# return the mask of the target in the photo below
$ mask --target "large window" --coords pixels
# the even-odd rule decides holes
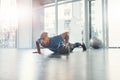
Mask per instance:
[[[16,41],[16,34],[17,24],[17,20],[16,5],[16,0],[1,0],[1,2],[0,6],[1,4],[0,9],[0,48],[15,48],[16,44],[15,45]]]
[[[69,0],[65,1],[67,0],[63,1],[65,0],[61,1],[58,1],[57,4],[57,8],[56,10],[56,5],[54,4],[44,5],[47,6],[44,10],[45,17],[44,21],[45,19],[44,24],[45,22],[44,27],[45,31],[47,31],[52,37],[52,35],[56,35],[56,28],[57,30],[58,28],[57,32],[58,31],[57,33],[59,34],[65,31],[68,31],[70,34],[70,41],[73,42],[77,42],[75,41],[82,42],[83,40],[83,36],[84,30],[83,32],[84,26],[84,1],[82,0],[73,1]],[[57,24],[56,22],[57,19]]]
[[[45,12],[44,16],[45,14],[45,18],[44,21],[45,19],[44,24],[44,31],[47,31],[51,37],[52,36],[56,34],[55,20],[55,6],[49,6],[51,7],[46,7],[44,11],[45,11],[44,14]]]
[[[107,17],[104,17],[106,12],[104,10],[104,2],[101,0],[69,0],[61,0],[63,1],[58,1],[57,4],[54,4],[48,7],[45,7],[45,30],[51,33],[55,34],[56,30],[57,30],[59,34],[65,31],[68,31],[70,36],[70,42],[86,42],[87,46],[88,47],[89,47],[89,43],[91,38],[96,37],[97,37],[103,42],[103,46],[107,47],[106,46],[105,43],[107,43],[107,39],[108,40],[106,36],[107,33],[105,20],[103,20]],[[52,32],[50,31],[51,29],[52,31]],[[57,24],[56,22],[57,20]],[[49,24],[49,28],[48,26]]]
[[[94,1],[89,1],[90,5],[89,3],[90,16],[89,19],[90,17],[90,23],[91,21],[90,26],[90,31],[91,29],[90,33],[91,31],[90,35],[91,33],[90,38],[96,37],[103,41],[103,33],[104,35],[103,31],[103,27],[102,23],[103,25],[102,20],[102,5],[100,0],[97,1],[93,0]],[[98,17],[98,15],[99,15],[99,16]]]

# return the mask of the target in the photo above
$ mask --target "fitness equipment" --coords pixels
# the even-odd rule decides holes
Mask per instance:
[[[99,38],[95,37],[91,38],[90,42],[90,46],[95,49],[97,49],[102,48],[102,44],[103,46],[102,42]]]

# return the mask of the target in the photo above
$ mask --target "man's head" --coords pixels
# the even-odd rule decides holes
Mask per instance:
[[[48,33],[46,32],[42,32],[40,36],[40,38],[44,38],[48,36]]]
[[[48,34],[47,32],[42,32],[40,36],[40,38],[42,45],[47,45],[49,43],[49,39]]]

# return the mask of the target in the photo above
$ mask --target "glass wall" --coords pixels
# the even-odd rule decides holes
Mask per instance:
[[[108,46],[108,39],[109,41],[108,36],[108,32],[107,28],[108,30],[107,21],[107,5],[106,0],[90,0],[89,3],[89,23],[90,35],[89,33],[90,39],[94,37],[96,37],[102,41],[102,47],[107,48]]]
[[[85,31],[84,33],[85,23],[85,11],[84,4],[84,0],[79,0],[75,2],[73,2],[72,6],[73,4],[72,8],[73,7],[72,17],[71,22],[71,26],[70,24],[71,28],[70,34],[71,38],[70,37],[71,41],[72,42],[77,42],[75,41],[80,42],[84,42],[84,38],[85,36],[84,35]]]
[[[85,0],[74,0],[76,1],[70,0],[64,0],[66,1],[62,0],[64,1],[58,1],[57,5],[57,9],[56,8],[55,6],[56,6],[54,3],[53,5],[51,4],[44,5],[48,7],[45,7],[45,12],[44,10],[45,14],[44,12],[45,16],[45,23],[44,25],[45,29],[44,27],[45,31],[47,31],[52,37],[52,35],[56,35],[56,29],[59,29],[57,30],[59,35],[61,33],[67,31],[68,31],[70,35],[70,42],[77,42],[75,41],[82,42],[83,40],[83,36],[84,20],[84,3],[83,1]],[[56,21],[55,23],[56,18],[57,17],[58,24],[56,27]],[[57,13],[56,13],[56,9],[57,10]],[[55,12],[56,14],[55,16]],[[57,14],[58,16],[56,16]]]
[[[0,48],[15,48],[16,46],[16,35],[17,23],[17,19],[16,4],[16,0],[1,0],[1,2],[0,6],[1,4],[0,9]]]
[[[59,14],[58,19],[58,33],[61,33],[65,31],[68,31],[70,36],[70,42],[74,42],[73,43],[77,41],[78,42],[82,42],[83,40],[83,35],[84,21],[84,4],[82,0],[79,0],[75,1],[69,1],[65,3],[63,3],[63,4],[59,2],[58,5],[59,3],[58,8],[58,16]]]
[[[89,1],[89,11],[90,15],[89,18],[90,24],[89,22],[90,30],[90,34],[89,35],[90,39],[94,37],[97,37],[98,36],[98,32],[96,31],[98,31],[96,27],[95,26],[95,1]]]
[[[108,39],[105,38],[105,36],[107,32],[105,31],[106,27],[104,21],[104,5],[103,5],[105,0],[104,1],[100,0],[54,0],[56,1],[51,1],[43,5],[44,7],[44,25],[43,27],[45,32],[46,30],[50,35],[51,36],[62,33],[63,32],[68,31],[70,36],[70,42],[85,42],[87,45],[88,48],[90,43],[89,43],[91,38],[96,37],[97,37],[103,42],[107,41]]]
[[[96,37],[103,41],[103,33],[104,35],[103,30],[102,15],[103,17],[102,10],[102,1],[98,0],[97,1],[93,0],[92,0],[88,2],[91,3],[88,5],[90,5],[89,9],[90,7],[90,19],[91,17],[90,21],[91,22],[90,25],[91,32],[90,30],[91,33],[89,34],[91,34],[90,37],[91,38]],[[98,17],[98,15],[99,15],[99,16]]]
[[[50,7],[47,6],[44,10],[44,31],[48,32],[50,36],[52,36],[56,34],[56,30],[55,19],[55,6],[48,6]]]
[[[70,38],[70,42],[81,42],[85,41],[85,36],[90,34],[90,38],[95,36],[100,38],[103,42],[104,40],[104,39],[103,35],[105,34],[104,31],[102,20],[103,15],[102,8],[103,10],[102,4],[102,0],[47,0],[49,1],[43,0],[46,2],[43,4],[41,4],[42,10],[41,12],[43,17],[38,20],[34,21],[40,23],[35,25],[36,26],[40,27],[41,31],[47,31],[49,34],[51,36],[62,33],[62,32],[67,31],[69,32]],[[0,47],[15,47],[16,45],[16,31],[18,26],[17,19],[16,0],[5,0],[1,0],[0,15]],[[110,45],[113,45],[115,41],[116,40],[120,40],[117,38],[111,36],[116,34],[113,32],[110,31],[115,30],[111,27],[109,30],[110,41]],[[111,18],[108,25],[113,26],[112,20],[113,20],[111,16],[110,18]],[[84,28],[88,28],[92,30],[90,30],[91,32],[89,33],[89,30],[87,34],[87,29]],[[85,5],[89,5],[85,2],[89,2],[91,1],[91,2],[88,7]],[[87,9],[91,12],[92,13],[87,13]],[[114,11],[112,11],[111,13],[109,9],[110,16]],[[30,25],[34,26],[33,23],[31,25],[31,20],[29,25]],[[112,6],[108,6],[112,9],[114,7]],[[86,17],[86,14],[91,16],[87,17]],[[26,24],[23,20],[23,23],[21,24]],[[90,41],[86,39],[87,41],[85,42],[89,42]],[[30,22],[28,20],[27,24]],[[28,32],[29,32],[28,28],[30,27],[27,28]],[[37,31],[40,33],[40,30]],[[38,4],[39,6],[41,5],[39,4]],[[41,9],[40,7],[39,11]],[[114,26],[116,24],[115,22]],[[89,28],[90,26],[92,28]],[[110,33],[114,33],[114,34],[112,34]],[[89,20],[88,22],[86,21]],[[22,31],[22,26],[21,29]],[[7,1],[7,3],[5,2]],[[112,1],[111,3],[113,3]],[[118,11],[117,13],[119,13]],[[39,15],[39,13],[37,14]],[[116,22],[118,22],[117,20]],[[41,24],[42,22],[42,26]],[[115,40],[113,40],[114,38]],[[117,44],[119,44],[118,42]]]
[[[72,15],[72,3],[60,3],[59,1],[58,6],[58,33],[61,33],[67,31],[69,32],[70,30],[70,26]]]

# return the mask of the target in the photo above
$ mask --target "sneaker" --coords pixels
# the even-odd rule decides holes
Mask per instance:
[[[74,44],[74,48],[81,46],[81,44],[77,42],[77,43]]]
[[[75,48],[79,47],[80,45],[81,47],[81,44],[77,42],[78,43],[70,44],[70,51],[71,53],[74,49]]]
[[[86,51],[86,47],[84,43],[81,45],[83,49],[83,51]]]

